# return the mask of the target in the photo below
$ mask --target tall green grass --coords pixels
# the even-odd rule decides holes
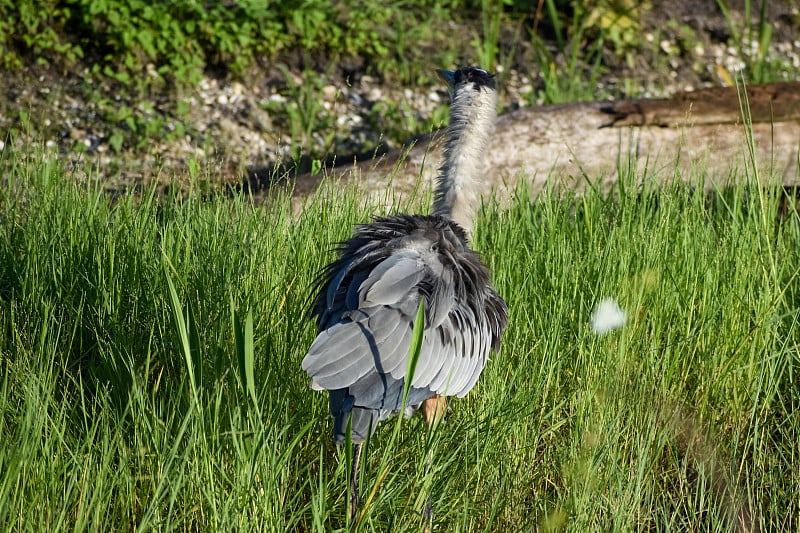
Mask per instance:
[[[370,441],[362,462],[362,519],[357,528],[366,531],[420,530],[422,506],[431,498],[437,531],[616,530],[728,531],[760,525],[765,532],[798,528],[800,476],[800,390],[798,386],[798,218],[794,211],[777,223],[779,197],[752,186],[736,186],[712,202],[677,185],[642,191],[621,187],[609,195],[590,190],[579,197],[545,192],[533,201],[522,187],[509,208],[486,205],[475,240],[509,305],[511,321],[500,352],[493,355],[478,386],[429,434],[418,419],[403,421],[397,435],[387,422]],[[306,309],[316,271],[331,258],[331,244],[348,236],[351,226],[372,216],[354,189],[323,194],[294,218],[287,197],[276,197],[267,208],[254,208],[247,198],[133,196],[110,199],[92,184],[66,180],[60,167],[43,157],[26,160],[5,152],[6,181],[0,197],[0,529],[17,531],[202,530],[326,531],[347,528],[347,452],[332,445],[326,397],[309,389],[299,364],[315,333]],[[610,295],[629,313],[623,329],[598,337],[587,325],[595,303]]]

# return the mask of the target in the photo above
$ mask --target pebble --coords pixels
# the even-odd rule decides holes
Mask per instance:
[[[254,126],[263,133],[270,132],[274,129],[273,122],[271,116],[257,104],[251,104],[248,109],[248,114]]]
[[[330,101],[335,100],[337,96],[338,90],[335,86],[331,85],[325,85],[322,89],[322,95],[323,99]]]

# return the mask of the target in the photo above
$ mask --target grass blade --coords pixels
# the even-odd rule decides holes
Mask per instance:
[[[252,311],[248,311],[243,325],[239,314],[236,310],[232,299],[231,301],[231,312],[239,372],[240,379],[244,386],[245,390],[258,413],[260,413],[260,409],[255,385],[253,320]]]
[[[167,256],[164,254],[164,270],[172,305],[173,314],[189,378],[191,394],[197,408],[200,406],[199,395],[201,372],[201,364],[196,325],[190,306],[186,317],[183,310],[170,270],[174,270]]]

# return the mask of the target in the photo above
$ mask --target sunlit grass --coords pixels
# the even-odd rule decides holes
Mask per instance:
[[[523,188],[509,208],[485,207],[475,239],[511,312],[502,350],[493,356],[478,385],[431,435],[417,419],[382,426],[370,443],[362,462],[363,531],[420,530],[422,505],[430,494],[438,531],[623,530],[728,531],[760,525],[764,531],[797,529],[800,479],[797,300],[799,225],[794,211],[777,222],[779,196],[741,185],[718,196],[714,204],[680,186],[641,191],[589,192],[578,198],[546,191],[533,201]],[[292,218],[289,198],[275,198],[268,208],[254,208],[246,198],[157,198],[151,194],[110,200],[92,187],[61,178],[62,170],[44,159],[26,162],[5,154],[6,183],[0,197],[0,525],[13,531],[108,530],[334,530],[347,527],[347,453],[332,446],[326,396],[310,390],[299,363],[316,332],[306,309],[315,273],[331,256],[331,244],[347,236],[353,224],[371,218],[355,190],[330,190]],[[623,328],[597,336],[589,325],[594,307],[605,298],[614,298],[628,316]]]

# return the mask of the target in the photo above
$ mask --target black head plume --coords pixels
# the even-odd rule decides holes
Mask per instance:
[[[473,83],[478,88],[487,87],[492,89],[496,88],[494,76],[485,70],[475,67],[462,67],[455,71],[451,71],[442,69],[437,69],[437,73],[452,89],[456,84],[467,83]]]

